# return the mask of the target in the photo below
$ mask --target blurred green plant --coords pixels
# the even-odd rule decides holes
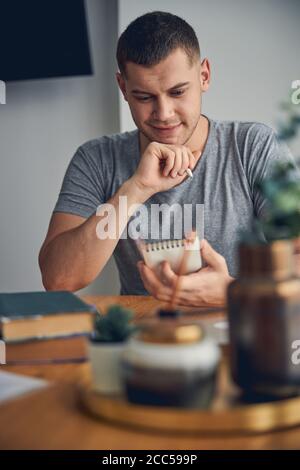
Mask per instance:
[[[286,114],[284,121],[281,120],[278,125],[278,136],[280,140],[285,141],[289,141],[293,139],[297,136],[300,126],[300,105],[293,104],[291,96],[290,95],[290,99],[281,103],[280,106],[281,111]]]
[[[277,163],[274,167],[271,175],[260,182],[256,186],[267,202],[266,207],[266,213],[263,220],[254,219],[251,231],[247,233],[243,233],[240,240],[245,243],[262,243],[261,232],[265,235],[267,241],[272,241],[280,239],[295,238],[300,236],[300,158],[295,156],[296,162],[296,166],[290,162],[283,162]],[[282,103],[280,107],[282,111],[286,113],[285,119],[279,123],[278,140],[288,142],[297,137],[300,127],[300,105],[293,104],[291,99]]]
[[[132,324],[133,312],[118,305],[111,305],[105,315],[97,313],[95,317],[94,328],[91,338],[92,342],[118,343],[126,341],[132,333],[136,331],[137,327]]]
[[[300,236],[300,174],[292,163],[285,162],[276,165],[270,177],[265,179],[257,185],[259,190],[267,201],[266,216],[264,219],[259,221],[260,226],[268,241],[279,239],[294,238]]]

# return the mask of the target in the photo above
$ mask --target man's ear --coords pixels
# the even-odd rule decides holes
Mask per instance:
[[[211,73],[210,68],[210,64],[208,59],[206,58],[201,62],[200,71],[200,80],[201,88],[202,92],[206,92],[208,89],[210,85]]]
[[[128,101],[127,96],[126,88],[126,84],[125,80],[120,72],[116,72],[116,77],[118,84],[119,87],[122,93],[125,100],[126,101]]]

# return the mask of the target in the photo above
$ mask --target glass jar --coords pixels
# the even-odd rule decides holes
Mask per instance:
[[[197,324],[185,323],[177,319],[160,319],[149,325],[145,325],[140,332],[130,339],[122,355],[122,375],[128,400],[134,403],[159,406],[206,407],[210,404],[215,389],[216,373],[220,355],[219,349],[215,342],[206,335],[202,327]]]
[[[287,240],[280,240],[269,244],[253,245],[240,245],[239,250],[240,273],[238,279],[232,282],[228,290],[228,304],[229,330],[231,350],[231,370],[234,381],[246,392],[279,396],[297,393],[297,388],[300,384],[300,365],[293,362],[293,348],[300,339],[300,280],[295,277],[293,258],[293,243]]]

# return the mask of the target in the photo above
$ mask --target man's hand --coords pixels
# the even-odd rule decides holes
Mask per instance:
[[[162,191],[165,191],[181,183],[186,178],[186,169],[190,168],[192,171],[202,151],[192,152],[188,147],[177,145],[168,145],[155,142],[151,142],[147,147],[142,156],[136,172],[131,179],[139,188],[145,190],[150,196]]]
[[[176,302],[178,305],[202,307],[205,306],[225,306],[226,302],[227,286],[234,280],[229,274],[226,262],[223,256],[216,252],[206,240],[203,240],[201,244],[201,252],[202,260],[207,262],[207,266],[195,273],[187,275],[183,275],[179,283],[179,290],[176,297]],[[178,277],[171,268],[169,263],[165,261],[160,266],[159,275],[141,261],[138,264],[138,268],[145,287],[150,294],[156,298],[165,302],[169,302],[172,296],[172,293]]]

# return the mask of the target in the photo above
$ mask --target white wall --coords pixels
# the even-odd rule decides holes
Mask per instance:
[[[287,97],[292,81],[300,78],[299,56],[300,34],[300,0],[184,0],[119,0],[119,32],[124,30],[128,23],[138,16],[149,11],[159,10],[171,12],[184,18],[193,26],[199,38],[202,56],[210,59],[212,70],[212,83],[209,91],[203,96],[203,112],[212,118],[229,120],[260,121],[276,127],[278,103]],[[121,130],[127,130],[135,127],[125,103],[120,96],[121,112]]]
[[[117,37],[117,6],[115,0],[86,0],[94,70],[94,76],[25,81],[7,84],[6,105],[0,105],[0,160],[1,164],[0,179],[0,292],[36,290],[43,289],[37,260],[40,247],[45,236],[49,221],[68,163],[77,147],[85,141],[103,134],[118,132],[119,125],[117,88],[114,81],[115,64],[112,52],[115,48]],[[115,293],[119,291],[115,268],[110,263],[101,277],[90,286],[81,292],[98,293]]]

